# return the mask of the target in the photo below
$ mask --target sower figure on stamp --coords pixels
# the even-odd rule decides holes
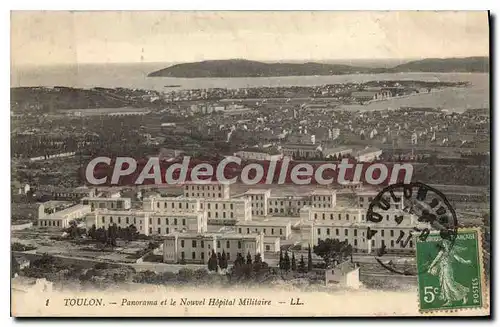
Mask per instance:
[[[441,249],[429,267],[428,273],[439,276],[439,281],[441,290],[440,297],[441,300],[446,301],[444,306],[448,306],[452,305],[452,302],[462,300],[464,304],[467,302],[467,295],[469,291],[469,288],[455,281],[452,264],[454,260],[464,264],[470,265],[471,261],[463,258],[458,255],[458,253],[466,248],[456,246],[452,247],[450,240],[443,240]]]

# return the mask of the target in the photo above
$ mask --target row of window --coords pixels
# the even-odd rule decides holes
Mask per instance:
[[[192,240],[192,245],[191,243],[192,248],[197,248],[198,242],[197,240]],[[200,244],[200,248],[204,248],[205,247],[205,243],[202,239],[199,243]],[[237,246],[238,250],[242,248],[242,242],[240,241],[238,241]],[[230,249],[230,240],[226,241],[226,248],[229,249]],[[185,247],[185,240],[181,240],[181,242],[180,243],[182,248]],[[217,248],[221,248],[221,242],[219,239],[217,242]],[[210,246],[207,247],[210,248]]]
[[[278,202],[279,201],[274,201],[274,203],[273,205],[273,201],[269,201],[268,205],[269,204],[271,206],[278,206]],[[302,204],[303,206],[310,205],[308,206],[312,205],[312,201],[302,201],[304,203]],[[280,201],[280,203],[279,205],[282,206],[284,205],[284,201]],[[297,206],[301,206],[301,201],[298,201],[297,204]],[[288,205],[291,206],[292,206],[292,202],[290,201],[288,201]]]
[[[303,206],[310,205],[308,206],[312,206],[315,208],[330,208],[332,207],[330,203],[324,204],[326,203],[320,204],[316,204],[318,203],[312,204],[310,200],[309,202],[304,201],[303,204]],[[297,207],[299,207],[301,206],[301,202],[299,200],[297,203]],[[292,203],[290,200],[287,206],[292,207]],[[273,204],[271,200],[269,203],[269,206],[273,206]],[[279,206],[283,206],[283,201],[281,201]],[[278,205],[276,200],[274,206],[278,206]]]
[[[83,199],[82,204],[87,205],[90,203],[92,209],[94,209],[96,207],[101,209],[106,208],[108,207],[108,203],[110,204],[110,208],[113,209],[120,209],[124,207],[124,205],[125,201],[121,200],[112,201],[108,202],[93,202],[95,201],[90,202],[89,200],[84,200]]]
[[[395,235],[395,234],[394,230],[389,230],[390,236],[390,237],[394,237]],[[384,237],[385,235],[385,231],[383,230],[379,230],[381,237]],[[330,235],[330,228],[326,228],[326,235]],[[338,236],[339,234],[339,230],[337,227],[335,230],[335,235]],[[348,236],[349,234],[348,229],[345,229],[345,233],[344,231],[345,236]],[[354,237],[357,237],[357,229],[355,229],[353,230],[354,234]],[[317,234],[320,235],[321,235],[321,228],[318,228],[317,230]],[[363,235],[364,237],[364,232]]]
[[[372,238],[371,243],[372,248],[376,248],[377,244],[376,240]],[[413,241],[410,240],[408,244],[409,249],[414,247]],[[396,243],[394,242],[396,241],[392,240],[390,242],[390,247],[393,248],[394,248]],[[381,240],[380,245],[380,247],[382,247],[386,246],[384,240]],[[357,247],[358,245],[358,240],[356,239],[354,239],[354,247]],[[399,243],[401,248],[406,248],[402,246],[401,243]],[[321,238],[318,238],[318,244],[320,240],[321,242]],[[347,239],[342,240],[345,242],[346,240]]]
[[[253,211],[252,209],[251,213],[252,211],[252,215],[262,215],[260,216],[264,215],[264,211],[260,210],[262,211],[256,211],[258,210]]]
[[[207,203],[207,209],[211,210],[211,203]],[[214,206],[216,210],[219,209],[218,203],[215,203]],[[232,211],[234,207],[232,203],[231,202],[229,207]],[[226,209],[226,205],[224,202],[222,205],[222,209]]]
[[[189,209],[190,202],[184,202],[185,205],[185,209]],[[183,202],[178,202],[178,208],[183,210],[182,205]],[[175,202],[171,202],[171,208],[174,209],[175,209]],[[164,206],[163,206],[165,210],[167,207],[167,203],[169,202],[163,202]],[[159,208],[160,208],[160,202],[156,202],[156,207]],[[192,205],[191,209],[195,208]]]
[[[178,202],[178,209],[183,209],[182,206],[182,202]],[[230,202],[229,207],[232,211],[234,208],[234,204]],[[217,211],[219,208],[219,204],[215,202],[214,206]],[[189,209],[189,202],[185,202],[185,209]],[[211,203],[207,203],[207,209],[211,210]],[[171,202],[171,208],[174,209],[175,209],[175,203],[173,202]],[[222,203],[222,209],[226,209],[226,203]],[[156,207],[159,208],[160,208],[160,202],[156,202]],[[168,208],[167,207],[167,202],[164,202],[164,209]],[[201,203],[201,209],[203,209],[203,203]],[[194,209],[194,206],[191,206],[191,209]]]
[[[170,233],[170,229],[168,228],[169,227],[165,228],[165,234],[169,234]],[[157,231],[158,235],[162,235],[161,230],[161,228],[157,228]],[[149,234],[152,234],[152,227],[150,227],[149,230]],[[176,230],[175,228],[174,230]]]
[[[377,243],[375,239],[372,239],[371,241],[371,245],[372,247],[376,247],[377,245]],[[394,248],[397,243],[396,244],[394,240],[391,240],[390,243],[390,247],[393,248]],[[414,247],[413,241],[411,239],[408,244],[409,249]],[[382,247],[386,246],[384,240],[381,240],[380,245],[380,247]],[[399,244],[401,248],[406,248],[401,245],[401,242],[397,244]]]
[[[330,228],[326,228],[326,235],[330,235]],[[339,228],[335,229],[335,235],[338,236],[339,234]],[[345,229],[344,235],[347,236],[349,235],[348,229]],[[317,234],[320,235],[321,235],[321,228],[318,228],[317,230]],[[354,237],[357,237],[357,231],[358,230],[354,229]]]
[[[196,190],[200,190],[204,191],[206,186],[206,190],[211,190],[209,191],[217,190],[221,191],[222,190],[222,186],[220,185],[193,185],[189,186],[190,185],[186,186],[186,190],[192,189],[190,190],[194,191],[196,187]]]
[[[280,228],[279,231],[279,235],[283,235],[283,229]],[[271,235],[274,235],[275,228],[271,228]],[[249,234],[250,234],[250,228],[246,228],[246,233]],[[238,233],[242,234],[242,228],[238,228]],[[263,233],[266,234],[266,228],[263,228]],[[255,232],[258,232],[258,228],[255,228]]]
[[[61,226],[61,222],[60,221],[56,221],[44,220],[46,221],[41,221],[41,226],[52,226],[56,227],[55,226],[59,227]]]
[[[126,224],[130,224],[132,220],[134,225],[138,222],[136,222],[136,217],[133,217],[133,219],[130,219],[130,217],[125,217],[125,222]],[[179,220],[175,217],[173,220],[173,225],[178,225]],[[120,217],[117,217],[117,223],[120,224],[122,223],[122,217],[118,216]],[[109,221],[111,224],[115,222],[114,221],[113,216],[109,216]],[[186,219],[181,219],[182,225],[185,226],[186,224]],[[165,224],[169,226],[169,218],[165,218]],[[160,225],[161,223],[161,218],[157,218],[157,224]],[[105,222],[105,216],[101,216],[103,225]],[[152,222],[152,218],[149,218],[149,223],[151,226]],[[142,222],[142,220],[139,221]]]
[[[334,218],[334,214],[332,213],[328,216],[330,216],[330,220],[333,220]],[[340,212],[338,215],[338,220],[342,220],[342,215]],[[318,213],[315,213],[314,215],[314,219],[317,220],[318,218]],[[322,213],[322,219],[325,220],[326,218],[326,214],[324,213]],[[346,220],[349,220],[349,214],[345,214],[346,218]]]
[[[214,218],[219,218],[219,212],[216,211],[214,215]],[[223,212],[222,213],[222,218],[228,218],[225,211]],[[208,218],[212,218],[211,212],[209,212],[211,211],[207,212],[207,216]],[[234,218],[234,216],[233,212],[230,212],[229,218]]]
[[[202,252],[200,254],[200,259],[203,260],[205,259],[205,254],[206,253]],[[192,255],[191,257],[194,261],[196,258],[196,252],[192,252]],[[182,251],[181,254],[181,259],[185,259],[185,252]],[[226,253],[226,259],[229,260],[230,260],[230,253]]]
[[[195,196],[195,193],[191,193],[191,197],[196,197],[200,197],[200,196],[209,198],[212,197],[212,198],[216,198],[216,193],[212,193],[212,194],[212,196],[210,196],[211,193],[203,193],[200,195],[200,193],[196,193],[198,194]],[[222,198],[222,194],[220,193],[218,193],[218,198]],[[187,193],[187,196],[189,196],[189,193]]]
[[[312,196],[312,200],[315,201],[331,201],[331,200],[330,196]]]

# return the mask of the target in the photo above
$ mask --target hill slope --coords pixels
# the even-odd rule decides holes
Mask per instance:
[[[384,73],[407,72],[489,72],[489,57],[470,57],[468,58],[426,59],[423,60],[413,61],[390,68],[376,68],[360,67],[338,64],[329,64],[309,62],[305,63],[266,63],[254,61],[238,59],[224,60],[212,60],[199,62],[179,64],[150,73],[147,77],[170,77],[189,78],[212,77],[258,77],[324,75],[337,75],[361,73]]]
[[[359,72],[368,72],[370,69],[345,65],[314,63],[313,62],[303,63],[265,63],[256,61],[242,60],[237,59],[235,60],[214,60],[191,63],[178,64],[149,74],[150,77],[214,77],[259,77],[282,76],[326,75],[349,74]]]
[[[467,58],[458,58],[436,59],[428,59],[413,61],[399,65],[391,69],[395,72],[489,72],[489,57],[469,57]]]

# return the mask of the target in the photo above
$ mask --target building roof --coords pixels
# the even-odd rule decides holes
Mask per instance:
[[[382,150],[374,147],[370,147],[363,149],[357,152],[356,155],[358,156],[368,154],[379,152],[383,151]]]
[[[292,223],[288,220],[287,220],[280,218],[266,218],[268,219],[260,220],[240,221],[236,221],[236,226],[280,226],[284,227]]]
[[[229,232],[211,233],[207,233],[185,232],[176,232],[165,236],[166,239],[181,238],[187,238],[194,239],[192,238],[207,239],[223,239],[221,240],[230,239],[239,239],[246,240],[244,239],[253,240],[259,238],[261,234],[240,234],[233,231],[227,231]]]
[[[306,206],[302,208],[305,209],[303,210],[308,209],[312,212],[315,213],[327,213],[325,214],[332,213],[344,212],[349,213],[356,214],[364,212],[365,210],[361,208],[357,208],[347,207],[336,206],[332,208],[319,208],[308,206]]]
[[[47,215],[41,218],[42,219],[65,219],[67,215],[83,209],[88,208],[90,211],[90,207],[87,205],[78,204],[67,208],[66,208],[60,211],[58,211],[52,214]]]
[[[210,185],[210,186],[217,185],[225,186],[230,184],[229,182],[213,181],[209,180],[205,180],[203,181],[198,182],[192,181],[186,181],[182,183],[183,186],[190,185],[197,185],[201,186]]]
[[[131,199],[130,198],[118,197],[85,197],[80,200],[84,201],[82,200],[93,201],[100,201],[113,202],[119,200],[127,201],[131,201]]]
[[[283,148],[292,149],[303,149],[316,150],[321,146],[318,144],[306,144],[295,143],[291,144],[285,144],[282,146]]]
[[[269,189],[249,189],[244,193],[247,194],[264,194],[272,191]]]
[[[380,92],[372,91],[354,91],[356,92],[352,92],[351,95],[353,97],[368,97],[372,98],[377,94]]]
[[[328,155],[332,154],[349,152],[350,153],[353,151],[352,148],[344,147],[337,147],[333,148],[327,148],[322,150],[324,154],[324,155]]]
[[[246,148],[239,150],[236,152],[235,153],[236,156],[238,152],[243,152],[260,153],[264,154],[275,155],[280,154],[280,153],[276,148],[272,147],[268,148]]]
[[[314,195],[331,195],[336,193],[336,191],[335,190],[323,189],[315,189],[309,194]]]
[[[202,200],[202,198],[185,197],[184,195],[175,196],[171,197],[164,197],[159,194],[155,195],[152,195],[148,197],[151,199],[156,199],[170,201],[189,201],[196,202]]]
[[[205,202],[215,202],[213,203],[222,202],[228,203],[235,202],[239,202],[241,203],[249,201],[249,199],[243,198],[203,198],[202,201]]]

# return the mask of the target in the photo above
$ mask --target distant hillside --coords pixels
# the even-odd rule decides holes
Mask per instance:
[[[336,64],[326,64],[309,62],[307,63],[266,63],[254,61],[235,59],[237,60],[214,60],[191,63],[179,64],[151,73],[147,76],[154,77],[185,77],[189,78],[194,77],[259,77],[282,76],[326,75],[336,75],[369,72],[370,68]]]
[[[309,62],[305,63],[266,63],[254,61],[238,59],[224,60],[214,60],[191,63],[187,63],[179,64],[150,73],[148,77],[171,77],[188,78],[211,77],[265,77],[286,76],[337,75],[361,73],[380,73],[403,72],[489,72],[489,62],[487,57],[471,57],[469,58],[428,59],[413,61],[391,68],[375,68],[361,67],[339,64],[329,64]]]
[[[397,72],[489,72],[489,57],[469,57],[467,58],[458,58],[436,59],[428,59],[413,61],[403,64],[397,66],[390,70]]]

